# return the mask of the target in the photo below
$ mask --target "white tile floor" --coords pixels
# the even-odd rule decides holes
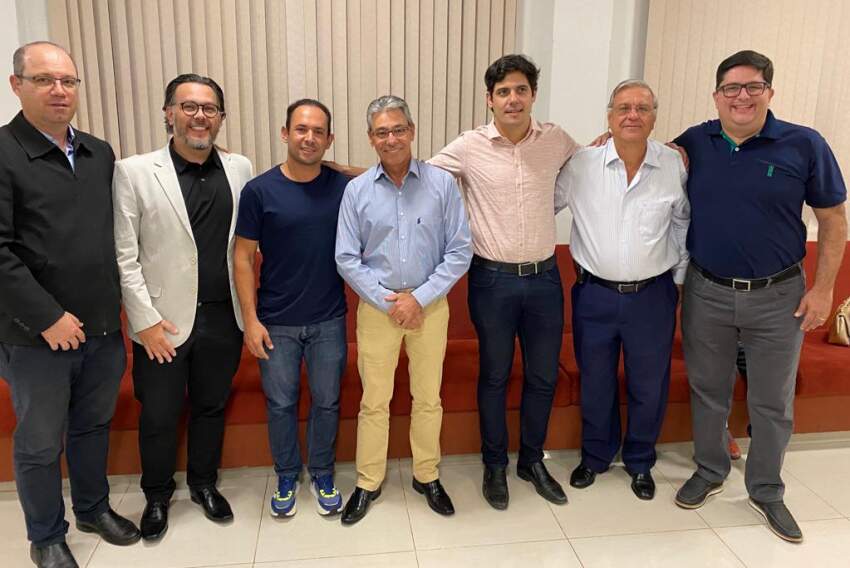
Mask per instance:
[[[642,567],[791,567],[850,567],[850,432],[795,436],[785,460],[786,502],[800,523],[806,539],[802,545],[787,544],[773,535],[747,505],[743,483],[744,460],[735,463],[724,491],[698,511],[681,510],[672,503],[675,490],[692,471],[691,444],[661,445],[656,469],[657,495],[651,503],[637,500],[628,489],[629,480],[621,466],[599,477],[593,487],[580,491],[567,486],[568,475],[579,459],[577,451],[552,452],[547,462],[550,472],[566,487],[570,502],[564,506],[551,505],[539,498],[529,484],[509,475],[511,500],[508,512],[494,511],[479,494],[482,468],[478,456],[449,456],[442,461],[441,476],[456,505],[457,515],[445,519],[430,512],[422,497],[412,490],[410,460],[391,460],[383,494],[362,522],[352,527],[342,527],[337,519],[316,516],[307,486],[299,494],[299,513],[293,518],[281,520],[268,516],[266,503],[276,481],[268,468],[225,470],[219,485],[232,504],[237,520],[224,527],[208,522],[190,500],[181,474],[170,515],[170,529],[161,542],[122,548],[103,543],[100,539],[71,529],[67,539],[81,566],[92,568],[134,567],[153,568],[336,568],[556,567],[561,568]],[[0,567],[31,567],[20,508],[11,482],[0,484]],[[136,476],[111,477],[113,508],[137,522],[145,505]],[[347,496],[356,480],[352,464],[339,464],[337,483]]]

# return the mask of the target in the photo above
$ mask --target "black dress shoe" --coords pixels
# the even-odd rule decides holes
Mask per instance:
[[[134,544],[140,539],[141,535],[139,530],[133,522],[117,514],[111,508],[96,517],[91,521],[76,520],[76,526],[79,531],[90,533],[96,533],[105,541],[111,544],[122,546]]]
[[[485,500],[494,508],[498,510],[503,510],[507,509],[509,501],[509,495],[506,477],[506,466],[485,466],[482,489]]]
[[[75,560],[68,546],[65,542],[62,542],[42,547],[37,547],[31,543],[30,550],[30,556],[32,560],[38,568],[79,568],[78,564]]]
[[[192,502],[200,504],[204,511],[205,516],[212,521],[220,523],[231,521],[233,517],[232,509],[227,501],[214,486],[209,486],[196,489],[190,487],[190,495]]]
[[[439,514],[449,516],[455,513],[452,501],[438,479],[428,483],[421,483],[414,477],[412,483],[412,488],[419,493],[425,495],[427,503],[432,510]]]
[[[382,492],[380,487],[374,491],[370,491],[357,486],[348,501],[341,515],[341,523],[347,525],[351,525],[360,521],[367,513],[370,503],[378,498]]]
[[[169,501],[164,499],[153,499],[148,501],[144,510],[140,523],[141,537],[147,541],[158,540],[164,535],[168,528],[168,517]]]
[[[581,463],[572,471],[570,478],[570,485],[576,488],[582,489],[588,487],[594,483],[595,479],[596,473],[583,463]]]
[[[645,473],[639,473],[631,474],[632,478],[631,489],[638,498],[642,500],[651,500],[654,498],[656,486],[650,472]]]
[[[522,479],[531,482],[534,486],[538,494],[550,502],[557,504],[567,504],[567,498],[561,486],[548,472],[542,461],[525,466],[517,465],[517,475]]]

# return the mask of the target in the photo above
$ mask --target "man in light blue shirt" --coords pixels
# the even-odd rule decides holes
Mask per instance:
[[[395,370],[402,341],[410,362],[410,388],[413,399],[410,437],[413,456],[413,486],[437,513],[450,516],[455,510],[439,479],[441,408],[440,391],[450,309],[445,296],[469,267],[472,255],[470,232],[461,196],[451,174],[412,158],[411,144],[416,131],[406,102],[395,96],[383,96],[372,102],[367,109],[368,136],[381,161],[348,184],[340,207],[336,246],[337,270],[360,297],[357,314],[358,367],[363,387],[358,423],[356,463],[358,472],[357,486],[343,511],[342,522],[350,525],[364,518],[370,503],[379,496],[385,473],[389,426],[389,404],[392,397]]]

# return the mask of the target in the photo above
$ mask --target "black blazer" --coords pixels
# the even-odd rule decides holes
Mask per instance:
[[[9,124],[0,128],[0,342],[21,345],[45,345],[40,333],[52,325],[67,311],[77,316],[84,324],[83,331],[89,336],[106,334],[120,329],[120,289],[114,244],[111,186],[115,158],[111,147],[104,141],[76,129],[73,143],[76,167],[72,169],[64,153],[19,113]]]

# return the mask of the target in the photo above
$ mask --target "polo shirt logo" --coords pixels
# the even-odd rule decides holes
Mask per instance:
[[[774,167],[774,165],[770,164],[769,163],[767,170],[767,177],[773,177]]]

